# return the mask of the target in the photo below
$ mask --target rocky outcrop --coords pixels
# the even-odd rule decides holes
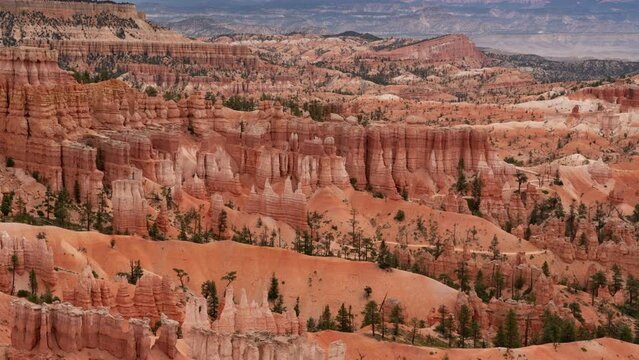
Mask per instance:
[[[211,221],[210,225],[210,229],[212,229],[214,233],[219,233],[219,225],[220,215],[222,211],[226,211],[224,208],[224,201],[222,195],[218,193],[216,193],[211,196],[210,203],[209,214]],[[224,237],[225,234],[221,233],[223,234],[217,234],[221,237]]]
[[[182,328],[185,333],[188,333],[189,330],[193,328],[204,328],[209,329],[210,327],[209,317],[207,311],[207,303],[206,299],[200,296],[191,296],[187,301],[185,307],[185,313],[184,320],[182,324]]]
[[[106,309],[81,310],[68,304],[38,305],[29,302],[23,299],[14,299],[11,303],[11,316],[12,320],[11,339],[11,346],[18,350],[37,352],[60,351],[64,353],[72,353],[87,349],[100,349],[117,358],[135,360],[144,360],[150,358],[151,332],[147,320],[131,319],[127,320],[119,316],[110,315]]]
[[[309,341],[303,337],[273,337],[269,335],[258,334],[240,335],[223,335],[204,329],[193,329],[186,336],[186,341],[191,350],[191,358],[196,360],[215,359],[269,359],[274,358],[308,360],[323,360],[327,359],[325,351],[318,344]],[[329,360],[341,360],[345,358],[344,343],[329,344]]]
[[[48,86],[57,85],[61,83],[72,83],[73,79],[70,75],[59,68],[57,63],[58,55],[55,51],[46,49],[32,48],[3,47],[0,51],[0,76],[6,89],[10,91],[14,88],[21,87],[25,85],[38,86]]]
[[[373,57],[384,58],[389,58],[392,60],[417,60],[423,63],[459,62],[462,61],[471,66],[479,67],[483,64],[487,63],[488,58],[471,42],[469,38],[463,35],[446,35],[417,42],[394,50],[375,53],[372,54]]]
[[[177,341],[178,337],[178,333],[179,323],[166,317],[163,313],[160,320],[161,324],[157,331],[158,338],[154,344],[154,348],[158,348],[171,359],[175,358],[178,352],[176,346]]]
[[[482,192],[482,214],[501,221],[509,214],[518,215],[523,205],[512,195],[514,168],[498,159],[491,147],[486,132],[471,127],[433,128],[417,123],[383,123],[365,127],[346,121],[315,122],[307,118],[294,117],[278,104],[261,103],[259,111],[239,114],[202,99],[200,92],[176,103],[137,92],[122,82],[115,80],[85,85],[69,84],[62,78],[43,81],[46,85],[14,85],[30,81],[26,80],[6,79],[7,86],[0,86],[0,123],[4,124],[1,143],[3,151],[15,161],[16,166],[39,174],[55,191],[64,186],[71,190],[77,180],[83,193],[100,188],[100,170],[107,182],[120,181],[114,203],[115,231],[144,233],[142,203],[133,204],[131,199],[140,198],[133,184],[125,184],[133,175],[133,168],[141,169],[144,177],[162,186],[179,187],[197,198],[208,199],[212,192],[241,193],[254,186],[259,190],[252,197],[251,211],[282,219],[298,227],[304,224],[303,216],[287,214],[288,209],[268,210],[269,201],[292,202],[302,210],[301,195],[308,197],[318,189],[329,186],[366,188],[397,200],[404,191],[412,198],[431,202],[442,198],[440,207],[465,212],[465,199],[447,196],[461,164],[467,177],[480,175],[485,186]],[[181,146],[180,133],[190,125],[203,140],[199,147]],[[86,147],[74,142],[62,142],[68,134],[85,133],[89,128],[100,133],[88,138],[82,134],[77,141],[91,145]],[[285,183],[284,192],[277,201],[266,188],[267,181],[273,184]],[[20,67],[20,58],[15,58],[13,66]],[[290,180],[292,193],[287,190],[286,179]],[[261,187],[265,190],[256,197]]]
[[[10,236],[7,232],[0,233],[0,291],[7,293],[11,292],[13,274],[8,270],[12,265],[12,258],[14,254],[17,260],[16,275],[20,276],[33,270],[35,271],[37,279],[43,283],[50,291],[54,291],[57,283],[57,277],[54,270],[54,263],[53,252],[45,240],[20,238]]]
[[[65,289],[63,292],[63,300],[83,309],[106,307],[109,308],[115,305],[115,298],[112,293],[110,284],[106,280],[96,279],[93,274],[91,267],[87,266],[78,277],[75,288],[71,289]]]
[[[212,192],[223,192],[227,191],[236,194],[240,194],[241,188],[239,174],[234,173],[230,155],[221,147],[217,147],[214,153],[202,152],[198,153],[197,164],[197,174],[206,184],[206,188]]]
[[[113,230],[117,233],[123,233],[143,235],[147,234],[146,212],[147,202],[144,196],[144,191],[141,180],[133,180],[127,179],[125,180],[117,180],[112,183],[113,224]]]
[[[129,179],[132,173],[129,151],[129,144],[115,139],[105,137],[93,142],[96,149],[96,156],[99,155],[103,164],[104,178],[104,182],[109,184],[116,180]]]
[[[227,359],[235,358],[260,359],[282,358],[308,360],[325,360],[328,353],[328,360],[341,360],[345,358],[345,345],[340,341],[331,343],[327,352],[315,343],[310,341],[304,335],[304,328],[297,317],[289,313],[275,314],[270,311],[265,291],[262,304],[258,305],[255,301],[248,302],[246,292],[242,289],[239,304],[235,304],[233,288],[229,286],[226,290],[224,306],[219,319],[214,322],[211,331],[206,320],[206,301],[193,299],[191,304],[187,304],[187,318],[185,322],[185,339],[191,350],[190,356],[195,360],[216,358]]]
[[[297,229],[303,229],[306,225],[306,198],[299,188],[293,193],[291,181],[288,177],[284,184],[284,192],[280,195],[276,194],[273,190],[268,180],[265,183],[263,193],[258,195],[255,188],[252,189],[247,203],[247,212],[252,213],[256,213],[271,217],[277,220],[285,222]]]
[[[146,272],[138,281],[136,285],[133,300],[134,317],[143,318],[149,318],[154,323],[160,319],[160,315],[164,314],[169,318],[179,322],[183,321],[184,315],[184,309],[178,297],[178,293],[173,287],[171,281],[166,277],[161,277]]]
[[[156,323],[164,313],[167,318],[181,322],[184,318],[184,310],[179,293],[168,278],[148,273],[138,280],[132,295],[126,282],[122,281],[117,284],[109,281],[95,278],[90,267],[88,265],[78,277],[74,288],[63,291],[63,300],[81,308],[86,309],[106,307],[126,318],[147,318]],[[117,287],[114,297],[112,289]]]
[[[103,187],[102,181],[103,177],[103,173],[96,168],[96,157],[97,153],[96,149],[77,143],[66,141],[62,143],[62,167],[63,181],[67,190],[71,194],[76,194],[75,190],[77,185],[79,198],[80,202],[85,202],[89,201],[92,204],[97,204],[98,196]]]
[[[212,329],[221,334],[230,334],[237,333],[242,334],[262,332],[270,333],[278,335],[299,335],[305,333],[305,324],[300,321],[298,317],[287,312],[280,314],[271,312],[265,291],[261,305],[255,301],[249,302],[244,289],[241,290],[240,301],[237,306],[234,301],[233,287],[228,287],[226,290],[224,306],[218,319],[212,325]]]
[[[620,111],[627,111],[639,108],[639,88],[637,85],[617,84],[613,84],[613,85],[590,88],[585,88],[574,94],[570,95],[571,98],[577,99],[594,98],[617,104],[620,106]]]

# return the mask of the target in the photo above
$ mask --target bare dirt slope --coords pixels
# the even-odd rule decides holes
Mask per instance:
[[[246,288],[249,298],[260,299],[262,292],[267,289],[273,272],[279,278],[287,307],[292,309],[296,297],[300,296],[301,312],[304,317],[317,317],[327,303],[335,312],[340,304],[352,305],[357,313],[365,304],[364,287],[369,286],[373,287],[373,297],[379,300],[387,293],[389,298],[398,298],[406,308],[407,315],[425,319],[430,311],[442,304],[450,308],[454,305],[458,292],[428,277],[397,270],[388,272],[380,269],[373,263],[348,261],[343,259],[305,256],[288,250],[250,246],[229,241],[217,242],[201,245],[188,242],[172,241],[156,242],[130,236],[109,236],[91,232],[75,232],[53,227],[35,227],[19,224],[0,224],[0,231],[7,231],[16,236],[35,237],[38,232],[45,232],[49,243],[53,247],[55,262],[60,274],[67,272],[79,272],[88,262],[101,277],[113,278],[118,271],[128,271],[130,261],[139,259],[144,269],[159,275],[170,275],[177,282],[173,268],[181,268],[188,272],[190,280],[187,285],[195,292],[199,292],[200,284],[207,279],[213,279],[222,287],[221,277],[229,271],[238,271],[237,279],[233,284],[235,288]],[[110,241],[113,237],[116,241],[115,249],[110,247]]]
[[[419,347],[395,343],[378,341],[361,334],[326,331],[319,333],[312,334],[312,337],[322,344],[326,344],[339,339],[343,340],[347,345],[346,359],[409,359],[441,359],[445,358],[453,360],[480,359],[484,360],[525,359],[531,360],[536,359],[630,359],[639,359],[639,345],[629,343],[607,338],[561,344],[555,347],[551,344],[541,345],[509,350],[502,348],[472,349],[446,349]]]

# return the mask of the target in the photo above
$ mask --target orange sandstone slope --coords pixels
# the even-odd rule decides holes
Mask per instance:
[[[398,298],[406,308],[407,316],[426,319],[430,311],[442,304],[453,309],[457,296],[457,291],[428,277],[398,270],[386,271],[379,269],[375,263],[349,261],[336,258],[312,257],[298,254],[289,250],[251,246],[228,241],[200,244],[176,241],[156,242],[130,236],[111,236],[90,232],[75,232],[53,227],[35,227],[19,224],[2,223],[0,231],[7,231],[13,235],[34,238],[38,232],[45,232],[49,243],[53,250],[58,273],[79,272],[88,264],[102,277],[111,278],[118,272],[128,270],[130,260],[140,260],[145,271],[175,277],[174,268],[180,268],[188,272],[190,280],[187,285],[194,293],[199,293],[200,284],[207,279],[216,280],[222,287],[221,277],[228,272],[237,271],[238,275],[233,287],[246,289],[249,298],[260,298],[263,291],[268,289],[273,272],[281,282],[281,290],[285,297],[285,304],[292,308],[296,297],[300,296],[301,312],[302,317],[317,317],[327,303],[335,310],[343,303],[360,310],[365,306],[364,287],[369,286],[373,287],[373,298],[381,298],[387,293],[389,298]],[[109,247],[112,237],[117,241],[114,248]],[[64,284],[60,284],[56,290],[61,291]]]
[[[556,348],[552,344],[538,345],[515,349],[496,348],[474,349],[444,349],[412,346],[398,343],[377,341],[368,336],[356,333],[343,333],[332,331],[326,331],[318,333],[310,334],[313,339],[323,345],[339,339],[346,343],[346,359],[419,359],[425,360],[436,359],[464,360],[469,359],[494,360],[515,359],[580,359],[584,360],[591,359],[639,359],[639,345],[629,343],[609,338],[603,338],[594,340],[560,344]]]

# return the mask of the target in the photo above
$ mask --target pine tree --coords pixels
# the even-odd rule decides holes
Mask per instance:
[[[440,317],[440,322],[435,329],[435,330],[439,332],[443,335],[447,334],[448,330],[447,331],[448,328],[446,318],[447,318],[448,310],[445,305],[441,305],[438,309],[438,310]]]
[[[63,187],[62,190],[57,194],[56,199],[54,205],[54,215],[56,219],[57,224],[62,227],[66,225],[69,220],[69,208],[71,204],[67,190]]]
[[[286,312],[286,307],[284,306],[284,302],[283,295],[280,294],[275,301],[273,307],[273,312],[282,314],[285,310]]]
[[[395,304],[392,308],[391,310],[390,317],[391,322],[394,324],[394,330],[393,334],[396,336],[399,335],[399,324],[403,324],[404,322],[404,318],[403,311],[399,304]]]
[[[378,304],[374,300],[370,300],[365,306],[364,310],[362,312],[363,317],[361,326],[362,328],[368,325],[371,325],[373,334],[374,337],[375,333],[375,326],[380,323],[381,319],[378,308]]]
[[[300,315],[300,300],[299,296],[296,298],[296,302],[294,308],[295,313],[298,318]]]
[[[336,316],[335,321],[337,325],[337,330],[341,332],[353,332],[353,327],[351,322],[350,315],[343,302]]]
[[[499,242],[497,237],[496,234],[495,234],[492,239],[489,250],[492,254],[492,260],[496,260],[500,258]]]
[[[607,284],[607,280],[605,275],[606,274],[601,271],[597,272],[591,276],[591,289],[592,301],[592,305],[594,305],[594,299],[598,296],[598,292],[599,288],[606,285]]]
[[[506,336],[503,325],[504,324],[500,323],[497,330],[496,336],[493,341],[496,348],[497,347],[507,347],[507,341]]]
[[[480,206],[481,202],[482,182],[478,173],[473,178],[471,185],[471,189],[472,201],[469,202],[469,209],[473,215],[477,216],[481,216]]]
[[[487,302],[489,299],[488,293],[486,291],[486,286],[483,281],[483,272],[479,269],[476,275],[474,289],[477,295],[482,301]]]
[[[318,330],[334,330],[336,329],[336,325],[333,319],[331,314],[329,305],[326,305],[323,312],[320,316],[318,320],[317,327]]]
[[[91,228],[91,224],[94,222],[93,221],[95,214],[93,210],[92,211],[92,206],[90,200],[87,195],[87,200],[83,203],[82,208],[81,221],[85,226],[85,230],[90,232]]]
[[[128,282],[133,285],[137,284],[137,281],[142,277],[144,272],[142,266],[141,268],[140,260],[136,260],[136,261],[131,260],[130,263],[130,271],[128,272],[121,272],[117,273],[117,275],[126,277]]]
[[[471,333],[473,340],[473,347],[476,348],[477,348],[480,334],[480,329],[479,325],[477,321],[473,319],[471,323]]]
[[[12,274],[12,280],[11,291],[10,295],[14,295],[15,289],[15,277],[17,269],[18,263],[18,257],[16,253],[14,252],[11,257],[11,264],[8,269]]]
[[[517,324],[517,319],[515,311],[511,309],[507,315],[505,329],[506,339],[507,343],[506,347],[511,348],[517,348],[521,346],[520,341],[520,337]]]
[[[629,274],[627,278],[626,285],[626,304],[632,306],[636,303],[635,302],[639,296],[639,279],[637,279],[633,276]]]
[[[222,239],[222,237],[224,234],[227,228],[227,212],[223,209],[222,209],[218,216],[218,220],[217,225],[218,229],[218,239]]]
[[[457,181],[455,184],[455,188],[456,192],[463,195],[466,194],[468,184],[464,173],[464,167],[465,169],[463,158],[460,158],[458,163],[457,170]]]
[[[391,255],[390,251],[387,246],[385,240],[382,240],[380,245],[379,250],[377,261],[377,263],[380,268],[385,270],[390,268],[391,266]]]
[[[520,194],[521,194],[521,185],[526,182],[528,181],[528,177],[522,172],[518,170],[517,170],[514,176],[518,184],[518,189],[517,193]]]
[[[307,331],[309,332],[313,332],[317,331],[317,324],[314,318],[310,317],[309,318],[307,321]]]
[[[461,348],[465,348],[465,342],[466,338],[470,335],[469,320],[470,322],[470,312],[468,306],[464,304],[460,308],[458,316],[458,326],[457,331],[459,335],[460,339],[459,343]]]
[[[34,269],[31,269],[30,273],[29,274],[29,284],[31,292],[31,294],[36,295],[37,295],[38,291],[38,286],[36,274]]]
[[[612,294],[615,295],[619,290],[623,289],[624,284],[622,276],[621,269],[616,263],[612,267],[613,274],[611,288]]]
[[[275,275],[275,273],[272,274],[272,275],[270,287],[268,293],[268,300],[269,302],[273,302],[278,299],[279,295],[279,282]]]
[[[467,266],[466,262],[463,258],[461,262],[460,260],[459,266],[455,271],[459,281],[460,285],[460,290],[467,293],[470,289],[468,275]]]
[[[207,303],[207,312],[210,319],[212,321],[216,320],[218,316],[219,299],[217,294],[216,283],[212,280],[207,280],[202,284],[201,289],[202,296],[206,299]]]
[[[5,217],[6,217],[11,213],[13,200],[15,193],[13,191],[9,192],[3,193],[1,207],[0,205],[0,210]]]

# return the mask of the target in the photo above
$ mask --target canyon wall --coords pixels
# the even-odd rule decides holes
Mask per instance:
[[[101,279],[96,279],[93,275],[90,267],[86,267],[78,276],[74,288],[63,290],[63,300],[79,308],[88,309],[106,307],[126,318],[148,318],[153,323],[161,319],[161,314],[175,321],[182,322],[184,318],[184,306],[182,302],[182,292],[177,289],[168,277],[161,277],[153,274],[147,273],[140,278],[135,286],[129,286],[124,279],[117,283]],[[134,287],[132,295],[130,287]]]
[[[498,219],[506,217],[507,208],[515,209],[520,205],[505,197],[506,183],[513,182],[514,167],[501,161],[491,147],[486,132],[467,126],[436,128],[419,124],[395,123],[374,124],[366,127],[342,120],[320,122],[293,116],[276,103],[262,102],[257,112],[236,112],[205,100],[199,91],[176,103],[141,93],[116,80],[84,85],[76,84],[62,71],[38,70],[38,66],[55,67],[55,53],[40,49],[0,50],[12,70],[1,73],[0,92],[0,142],[3,152],[15,161],[16,166],[35,174],[55,191],[64,187],[72,194],[77,181],[83,196],[95,204],[103,183],[113,184],[114,230],[121,232],[146,234],[145,205],[140,185],[131,180],[135,168],[141,169],[143,177],[162,186],[179,187],[196,198],[208,199],[213,192],[228,192],[237,195],[256,187],[249,204],[250,211],[283,220],[298,228],[303,227],[305,220],[299,215],[287,214],[278,204],[290,205],[302,212],[304,208],[302,196],[308,197],[321,187],[334,186],[344,189],[351,186],[380,193],[387,197],[397,199],[405,192],[412,198],[430,201],[439,194],[448,195],[461,167],[468,177],[478,174],[484,181],[482,211]],[[187,128],[192,128],[199,141],[197,147],[183,146]],[[273,197],[267,183],[276,187],[284,185],[284,194]],[[463,209],[464,201],[460,198],[457,202]]]
[[[147,320],[132,319],[127,320],[119,316],[110,315],[106,309],[81,310],[68,304],[38,305],[29,302],[23,299],[14,299],[11,303],[11,344],[14,349],[33,353],[57,351],[72,353],[86,349],[100,349],[117,358],[135,360],[150,359],[151,333]]]
[[[10,236],[7,232],[0,233],[0,291],[10,293],[13,286],[13,273],[9,269],[14,267],[12,259],[14,255],[16,260],[15,269],[16,278],[22,276],[34,269],[37,279],[40,281],[51,291],[55,290],[57,279],[54,268],[53,252],[45,240],[20,238]]]
[[[143,235],[147,235],[147,223],[146,214],[147,202],[144,195],[144,191],[141,179],[125,179],[123,180],[117,180],[112,183],[113,225],[113,230],[117,233],[122,233]]]

